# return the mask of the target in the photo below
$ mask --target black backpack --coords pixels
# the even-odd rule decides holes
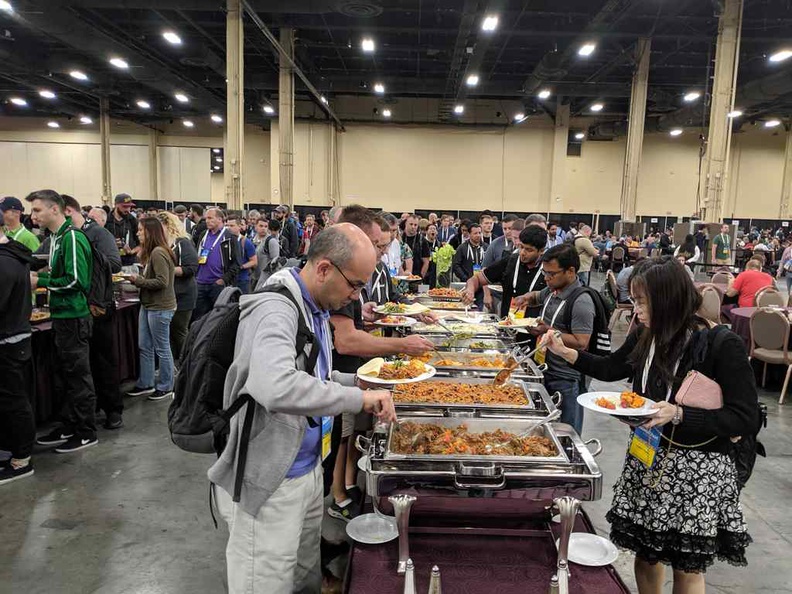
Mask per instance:
[[[71,225],[67,230],[73,230],[84,235],[90,245],[92,256],[92,268],[91,285],[89,290],[86,294],[86,298],[89,306],[93,305],[102,309],[108,309],[114,301],[113,291],[112,272],[111,266],[109,261],[103,253],[99,251],[84,231]]]
[[[224,386],[227,372],[233,360],[240,313],[239,302],[241,291],[234,287],[227,287],[221,292],[212,310],[191,325],[182,353],[174,385],[174,399],[168,411],[168,425],[172,440],[177,446],[188,452],[221,454],[227,444],[230,419],[248,403],[242,430],[233,499],[239,501],[247,456],[247,449],[254,416],[255,402],[249,394],[240,394],[228,409],[223,409]],[[268,286],[255,293],[276,292],[288,298],[298,310],[298,329],[296,337],[296,357],[302,356],[305,344],[311,344],[311,350],[306,362],[306,372],[313,373],[321,346],[307,325],[300,307],[286,286]],[[313,427],[318,424],[310,416],[307,421]]]
[[[593,354],[604,356],[611,354],[611,332],[609,328],[610,317],[607,313],[607,308],[600,293],[590,287],[582,286],[578,286],[570,295],[567,299],[564,308],[564,314],[563,323],[567,328],[571,328],[572,317],[574,302],[583,294],[589,294],[593,302],[595,310],[595,315],[592,332],[587,351]]]

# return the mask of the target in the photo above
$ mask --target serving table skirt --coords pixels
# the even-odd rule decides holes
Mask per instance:
[[[62,402],[62,382],[56,371],[55,347],[51,321],[33,325],[32,340],[32,354],[34,373],[33,387],[30,397],[36,423],[45,423],[58,418]],[[137,378],[139,367],[138,340],[138,319],[140,303],[122,301],[118,303],[114,321],[114,347],[117,353],[119,365],[118,376],[119,383]]]
[[[443,591],[458,594],[546,594],[557,563],[555,543],[560,526],[553,523],[553,533],[542,522],[520,521],[513,518],[466,518],[453,520],[435,516],[411,517],[410,538],[410,556],[415,564],[417,592],[427,592],[431,567],[436,564],[441,570]],[[405,579],[396,572],[398,557],[398,539],[382,545],[369,545],[353,542],[350,552],[344,589],[346,594],[402,594]],[[630,592],[613,567],[588,567],[571,563],[570,591],[591,594],[621,594]],[[595,533],[594,529],[586,513],[580,512],[573,531]]]

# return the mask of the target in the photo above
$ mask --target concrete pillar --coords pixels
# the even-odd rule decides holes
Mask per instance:
[[[279,137],[279,155],[280,201],[293,209],[294,201],[293,191],[294,147],[294,72],[288,60],[280,56],[278,129]],[[280,29],[280,43],[284,51],[291,59],[294,55],[294,29],[286,27]]]
[[[566,163],[570,116],[570,105],[562,103],[563,98],[559,96],[555,117],[551,189],[547,212],[558,212],[562,210],[566,187]]]
[[[633,74],[628,125],[627,144],[624,163],[620,207],[621,220],[632,222],[636,221],[637,197],[638,182],[644,132],[651,45],[651,40],[646,38],[639,38],[635,50],[636,67]]]
[[[781,199],[779,211],[779,218],[788,219],[790,215],[790,201],[792,198],[792,125],[787,125],[787,129],[784,166]]]
[[[733,109],[740,35],[743,7],[743,0],[724,0],[723,11],[719,19],[719,28],[717,40],[707,145],[704,170],[706,177],[703,209],[701,215],[702,220],[710,222],[721,222],[723,215],[724,200],[726,195],[725,188],[729,169],[728,156],[732,122],[727,114]]]
[[[100,100],[100,146],[101,150],[100,155],[102,178],[102,200],[104,204],[112,205],[111,171],[110,148],[110,131],[109,108],[109,99],[103,96]]]
[[[158,187],[158,151],[157,147],[158,141],[158,132],[154,129],[149,129],[148,136],[149,177],[149,195],[148,199],[153,200],[159,200]]]
[[[244,27],[242,19],[243,15],[240,0],[227,0],[226,53],[227,92],[224,177],[225,195],[229,210],[241,210],[245,201],[243,193],[244,135]]]

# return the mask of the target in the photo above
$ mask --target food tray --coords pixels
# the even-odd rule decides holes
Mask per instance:
[[[431,358],[424,362],[439,370],[456,371],[496,372],[506,367],[506,363],[511,360],[511,356],[507,353],[495,352],[481,352],[477,353],[455,352],[446,351],[433,353]],[[495,363],[499,358],[503,363],[496,365],[474,365],[473,361],[478,359]],[[453,362],[459,364],[439,364],[442,362]]]
[[[438,302],[442,303],[447,302],[461,302],[462,298],[461,296],[452,297],[450,296],[434,296],[425,293],[421,294],[418,294],[415,299],[426,304],[428,302]]]
[[[419,298],[418,301],[431,309],[435,309],[445,311],[456,311],[465,312],[466,306],[459,300],[443,300],[439,298],[434,298],[431,300],[423,300]],[[476,310],[476,306],[467,306],[467,310]]]
[[[428,335],[426,339],[434,344],[436,350],[450,352],[500,353],[509,353],[512,349],[512,341],[493,337],[488,337],[471,339],[465,338],[455,338],[449,335]]]
[[[412,326],[412,332],[419,334],[439,334],[448,336],[453,335],[466,338],[481,337],[490,337],[494,338],[498,336],[498,329],[495,325],[477,324],[466,324],[452,323],[446,324],[447,327],[436,324],[430,324],[420,323]]]

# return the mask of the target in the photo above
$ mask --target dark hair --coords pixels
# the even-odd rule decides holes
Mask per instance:
[[[558,227],[558,223],[550,221],[548,221],[547,224],[547,228],[554,227],[552,226]]]
[[[479,223],[473,222],[468,225],[468,232],[470,232],[475,228],[481,228],[481,226]]]
[[[379,223],[377,220],[377,214],[371,210],[358,204],[354,204],[344,207],[338,220],[338,223],[350,223],[356,226],[367,233],[373,225],[379,227]]]
[[[215,211],[217,217],[221,219],[224,223],[226,219],[226,214],[224,210],[221,208],[216,206],[212,206],[208,208],[207,207],[206,212],[213,210]]]
[[[678,254],[686,253],[690,255],[687,257],[693,257],[697,246],[696,244],[694,235],[690,234],[687,234],[684,242],[680,247]]]
[[[64,204],[64,208],[67,207],[79,212],[82,209],[79,203],[74,197],[65,194],[61,194]]]
[[[269,221],[269,227],[270,231],[278,231],[283,227],[278,219],[273,219]]]
[[[426,228],[428,230],[429,227],[433,226],[437,229],[438,226],[437,223],[435,223],[429,222]]]
[[[513,214],[508,214],[503,217],[502,222],[505,223],[516,222],[514,221],[520,220],[520,218]]]
[[[641,369],[648,356],[652,341],[656,342],[654,364],[662,380],[667,384],[673,381],[675,363],[681,356],[687,340],[688,332],[694,331],[702,320],[696,315],[702,303],[702,299],[686,271],[670,255],[659,258],[648,258],[635,265],[629,280],[630,291],[637,287],[647,298],[651,322],[650,327],[641,333],[638,343],[630,356],[630,360],[634,369]]]
[[[472,224],[474,224],[470,221],[472,220],[466,219],[460,221],[460,226],[459,224],[460,231],[463,226],[469,230]]]
[[[484,212],[479,217],[479,221],[480,223],[483,219],[488,218],[492,219],[494,218],[492,214]]]
[[[158,218],[154,217],[145,217],[138,220],[138,225],[142,227],[144,231],[144,239],[140,255],[141,262],[145,264],[147,263],[154,249],[158,247],[163,248],[169,255],[174,264],[178,262],[171,249],[165,234],[163,227]]]
[[[204,211],[203,207],[197,204],[191,204],[189,208],[190,208],[190,211],[199,216],[203,216]]]
[[[231,221],[233,221],[237,223],[237,224],[241,224],[241,221],[245,220],[244,219],[241,215],[234,213],[228,215],[225,222],[227,223]]]
[[[519,218],[512,222],[512,230],[521,231],[526,227],[526,223],[524,219]]]
[[[258,224],[260,222],[270,223],[269,218],[268,220],[266,216],[261,216],[256,219],[256,224]]]
[[[547,239],[547,231],[538,225],[530,225],[522,230],[519,237],[522,244],[530,245],[538,250],[542,250],[546,247]]]
[[[111,210],[111,209],[108,204],[107,206],[106,204],[101,207],[105,212],[106,214],[110,214]]]
[[[64,201],[61,195],[53,190],[45,190],[47,189],[33,192],[28,195],[25,200],[32,203],[35,200],[40,200],[52,205],[57,205],[62,213],[65,207]]]
[[[580,259],[577,251],[569,242],[552,247],[543,254],[543,261],[547,262],[555,260],[561,269],[565,270],[572,268],[577,272],[580,268]],[[536,226],[529,226],[526,230],[530,229]]]
[[[488,216],[492,217],[493,215],[492,211],[488,209],[482,210],[479,216],[479,219],[481,219],[481,217]]]

